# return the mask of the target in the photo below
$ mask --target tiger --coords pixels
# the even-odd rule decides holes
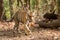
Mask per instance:
[[[15,24],[13,29],[17,31],[18,33],[19,29],[18,31],[19,27],[19,23],[20,21],[23,25],[24,23],[24,26],[25,34],[30,35],[28,34],[32,34],[32,33],[28,26],[29,22],[28,20],[29,20],[28,16],[29,18],[27,11],[24,9],[19,9],[14,15],[12,18],[13,20],[14,18]]]

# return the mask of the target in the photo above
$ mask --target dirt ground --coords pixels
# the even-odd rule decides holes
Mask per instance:
[[[9,29],[13,29],[14,23],[12,21],[11,23],[9,22],[10,23],[4,22],[0,22],[0,40],[60,40],[60,30],[56,29],[52,29],[48,28],[44,29],[46,28],[36,28],[32,29],[32,35],[26,35],[28,36],[24,35],[23,31],[22,33],[18,33],[14,34],[17,36],[12,36],[14,35],[12,30]]]

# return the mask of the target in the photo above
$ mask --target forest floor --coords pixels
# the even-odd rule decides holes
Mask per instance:
[[[0,22],[0,40],[60,40],[60,30],[56,29],[45,28],[41,28],[37,29],[39,28],[34,28],[32,31],[32,35],[27,35],[27,36],[23,34],[25,33],[23,33],[18,34],[17,32],[15,37],[12,35],[14,35],[12,31],[13,30],[9,30],[13,28],[14,24],[14,22],[8,22],[10,23],[4,22]],[[8,31],[7,32],[7,30],[8,30]]]

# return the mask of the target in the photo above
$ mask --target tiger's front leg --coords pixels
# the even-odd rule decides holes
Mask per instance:
[[[15,30],[18,34],[19,22],[16,18],[15,20],[15,24],[13,30],[14,28],[14,32]]]
[[[24,23],[25,34],[27,35],[31,35],[32,33],[30,29],[29,28],[28,23]]]

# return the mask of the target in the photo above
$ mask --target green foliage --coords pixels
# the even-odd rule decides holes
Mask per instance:
[[[31,7],[30,5],[31,9],[34,9],[36,2],[36,0],[30,0],[30,3]]]
[[[47,4],[47,0],[41,0],[39,4],[40,11],[43,12],[44,9],[43,8],[44,5]]]
[[[4,10],[7,12],[5,14],[7,19],[8,19],[12,16],[10,16],[9,4],[9,0],[4,0],[4,5],[3,3],[4,7]]]

